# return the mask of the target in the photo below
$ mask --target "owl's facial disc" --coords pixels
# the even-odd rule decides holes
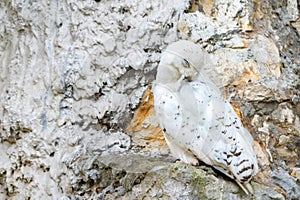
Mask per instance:
[[[198,72],[195,68],[187,59],[183,58],[180,57],[179,59],[178,57],[177,68],[180,73],[184,78],[184,80],[187,80],[189,82],[195,80],[196,76],[197,78]]]
[[[180,77],[183,76],[186,80],[190,81],[194,80],[198,73],[198,72],[196,69],[188,59],[173,53],[174,52],[165,52],[164,55],[164,59],[160,62],[175,69],[178,73]]]
[[[185,79],[190,82],[191,81],[193,81],[198,73],[198,72],[195,68],[187,59],[183,58],[181,60],[181,64],[183,68],[181,69],[183,69],[183,73],[181,74],[183,74]]]

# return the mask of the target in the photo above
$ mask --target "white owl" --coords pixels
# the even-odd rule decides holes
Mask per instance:
[[[154,103],[157,118],[162,129],[167,143],[173,155],[186,163],[197,165],[200,160],[220,171],[236,181],[241,188],[248,194],[248,192],[253,192],[249,182],[258,170],[257,159],[253,147],[254,144],[253,139],[249,132],[245,129],[230,103],[222,98],[220,90],[212,83],[202,69],[205,64],[206,57],[199,46],[190,41],[182,40],[177,42],[170,44],[162,54],[158,68],[155,82],[153,83]]]

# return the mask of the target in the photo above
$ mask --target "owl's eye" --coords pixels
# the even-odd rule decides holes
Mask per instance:
[[[184,58],[182,64],[184,68],[190,68],[190,63],[185,59]]]

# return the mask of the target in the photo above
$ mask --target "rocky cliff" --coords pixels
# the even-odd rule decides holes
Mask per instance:
[[[300,67],[300,35],[299,2],[295,0],[276,1],[272,0],[231,0],[192,0],[148,1],[126,0],[87,0],[83,1],[67,0],[35,1],[5,0],[0,3],[0,199],[151,199],[297,199],[300,195]],[[161,53],[168,44],[179,39],[187,39],[195,42],[208,52],[212,65],[205,66],[210,78],[223,90],[224,98],[228,98],[255,140],[255,149],[258,157],[260,171],[252,182],[254,189],[254,196],[248,196],[232,181],[204,165],[195,167],[176,162],[170,154],[156,120],[151,89]]]

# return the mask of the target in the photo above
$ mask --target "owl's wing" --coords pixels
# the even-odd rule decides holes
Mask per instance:
[[[168,86],[160,84],[154,84],[152,89],[154,96],[154,104],[156,112],[156,116],[159,122],[160,126],[163,131],[165,139],[173,155],[181,160],[186,163],[194,165],[198,165],[198,158],[195,157],[193,153],[183,146],[180,140],[182,138],[181,135],[182,118],[183,116],[181,105],[179,101],[178,94],[173,92]]]
[[[248,182],[257,171],[257,163],[253,147],[253,140],[248,131],[244,129],[238,117],[234,111],[232,106],[221,97],[221,93],[213,83],[200,81],[187,82],[183,81],[179,92],[174,92],[165,85],[156,85],[153,90],[155,99],[155,108],[157,117],[160,125],[167,137],[165,137],[172,152],[177,157],[184,161],[190,156],[184,152],[190,152],[200,160],[218,169],[230,177],[242,182]],[[190,160],[188,163],[192,163]]]
[[[160,126],[163,131],[169,133],[172,139],[176,137],[182,123],[182,111],[178,96],[177,94],[171,91],[168,87],[168,86],[161,84],[154,84],[152,89],[154,96],[154,103],[156,114],[156,116],[159,122]]]
[[[183,143],[185,146],[190,148],[199,159],[206,163],[210,165],[214,164],[213,160],[209,156],[209,154],[214,148],[220,140],[220,135],[219,131],[220,127],[224,126],[224,122],[226,110],[226,107],[224,107],[224,101],[221,97],[221,94],[217,87],[211,82],[194,81],[192,82],[187,82],[184,84],[182,86],[179,93],[180,103],[182,106],[183,119],[182,120],[183,125],[181,131],[188,133],[188,137],[178,138],[182,141],[187,141]]]
[[[169,137],[165,137],[169,146],[172,145],[180,147],[184,150],[190,149],[199,159],[208,164],[212,165],[214,164],[213,160],[209,157],[209,154],[218,143],[228,143],[227,141],[223,141],[220,137],[219,129],[224,126],[226,109],[224,111],[224,102],[221,98],[221,93],[212,82],[204,82],[200,81],[188,82],[183,81],[179,92],[173,92],[167,85],[159,84],[155,84],[153,88],[154,97],[154,104],[157,118],[164,133]]]
[[[190,122],[188,126],[197,126],[197,132],[202,136],[202,140],[206,142],[202,143],[211,148],[203,148],[202,151],[207,154],[209,154],[211,150],[216,144],[217,141],[221,141],[225,144],[231,144],[234,138],[240,137],[249,142],[249,145],[253,146],[253,141],[252,137],[249,132],[244,129],[241,122],[230,103],[222,98],[222,94],[219,90],[213,83],[209,82],[193,81],[195,82],[188,82],[182,86],[179,94],[180,102],[182,106],[183,120],[183,124],[185,121]]]
[[[189,82],[183,85],[178,96],[180,97],[180,104],[183,105],[183,116],[182,123],[189,122],[189,137],[181,138],[179,139],[188,141],[184,143],[185,147],[190,149],[199,159],[212,166],[218,169],[230,177],[235,179],[239,184],[248,182],[256,173],[258,169],[256,156],[253,149],[253,139],[249,132],[245,129],[230,103],[222,98],[221,93],[213,83],[209,82],[193,81],[195,82]],[[197,127],[195,133],[192,132],[190,127]]]

